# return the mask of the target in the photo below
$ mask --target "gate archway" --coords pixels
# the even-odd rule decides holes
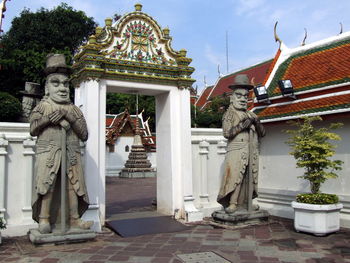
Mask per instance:
[[[171,46],[171,39],[168,28],[161,28],[153,18],[142,11],[142,5],[136,3],[134,12],[128,13],[112,25],[112,19],[106,19],[105,28],[96,27],[96,35],[90,36],[88,43],[84,45],[75,57],[74,72],[72,79],[75,89],[75,104],[79,106],[85,115],[89,131],[89,138],[86,145],[85,158],[85,173],[91,206],[84,217],[95,222],[94,228],[98,231],[105,220],[105,132],[106,92],[123,93],[136,93],[155,96],[156,100],[157,170],[157,211],[163,214],[180,216],[189,221],[202,220],[202,213],[197,210],[193,204],[192,183],[190,97],[189,88],[195,80],[190,77],[195,69],[189,66],[192,60],[186,57],[186,50],[174,51]]]

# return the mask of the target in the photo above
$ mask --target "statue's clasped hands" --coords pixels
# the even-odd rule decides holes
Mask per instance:
[[[66,111],[65,109],[58,109],[60,110],[56,110],[49,115],[49,118],[52,123],[56,125],[58,124],[66,130],[69,130],[70,128],[70,122],[73,122],[74,120],[73,116]]]
[[[252,125],[257,123],[258,121],[257,117],[252,115],[248,115],[246,119],[242,121],[242,127],[243,129],[247,129]]]

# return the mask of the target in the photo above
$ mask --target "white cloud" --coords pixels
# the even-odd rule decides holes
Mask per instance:
[[[239,15],[248,15],[252,12],[258,9],[262,6],[263,6],[265,1],[263,0],[239,0],[236,9],[236,13]],[[236,4],[236,1],[235,2]]]

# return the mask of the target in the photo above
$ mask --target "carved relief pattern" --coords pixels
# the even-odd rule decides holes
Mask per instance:
[[[122,33],[121,38],[117,40],[115,45],[113,46],[113,50],[106,54],[112,58],[142,62],[159,64],[168,65],[176,65],[175,60],[167,57],[164,51],[164,47],[158,44],[159,40],[155,33],[153,28],[148,24],[144,21],[140,20],[137,21],[135,20],[128,23],[125,27]]]

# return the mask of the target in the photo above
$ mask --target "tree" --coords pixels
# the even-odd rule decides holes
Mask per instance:
[[[22,112],[22,106],[19,100],[13,96],[5,92],[0,92],[0,99],[1,103],[0,114],[0,122],[4,122],[17,120],[20,116]]]
[[[136,95],[132,94],[108,93],[106,100],[106,112],[110,114],[117,114],[123,112],[127,108],[131,115],[136,113]],[[155,131],[155,97],[143,95],[139,95],[138,98],[139,106],[138,104],[139,113],[144,109],[144,115],[143,115],[145,119],[150,117],[149,121],[149,125],[151,129],[151,131]]]
[[[207,128],[221,128],[222,126],[222,117],[224,113],[228,107],[230,103],[230,100],[228,96],[223,96],[225,97],[214,97],[211,101],[208,107],[203,111],[198,111],[198,109],[197,108],[196,117],[194,119],[195,124],[192,125],[193,128],[196,123],[197,128],[198,127]]]
[[[13,95],[19,97],[18,91],[22,90],[26,81],[38,82],[43,85],[44,79],[42,72],[45,66],[46,57],[48,53],[64,53],[68,58],[70,64],[72,55],[83,42],[87,40],[88,36],[92,34],[97,25],[92,17],[87,17],[84,12],[75,10],[66,4],[62,4],[50,10],[42,8],[36,12],[32,12],[28,9],[24,9],[19,16],[13,19],[11,28],[3,37],[0,43],[3,47],[0,51],[0,63],[2,67],[0,78],[0,90],[8,92]]]
[[[301,120],[303,121],[291,121],[290,124],[297,126],[297,130],[287,130],[286,132],[291,135],[287,143],[291,147],[292,151],[290,153],[296,160],[296,166],[305,170],[304,175],[299,177],[310,181],[311,194],[319,194],[321,184],[325,182],[329,178],[335,178],[338,176],[334,171],[343,169],[341,167],[342,161],[338,160],[332,160],[331,158],[335,153],[335,145],[328,140],[341,140],[340,136],[330,131],[330,130],[338,128],[343,125],[340,123],[333,123],[328,127],[318,128],[314,127],[313,122],[323,120],[318,116],[314,117],[306,117]]]

